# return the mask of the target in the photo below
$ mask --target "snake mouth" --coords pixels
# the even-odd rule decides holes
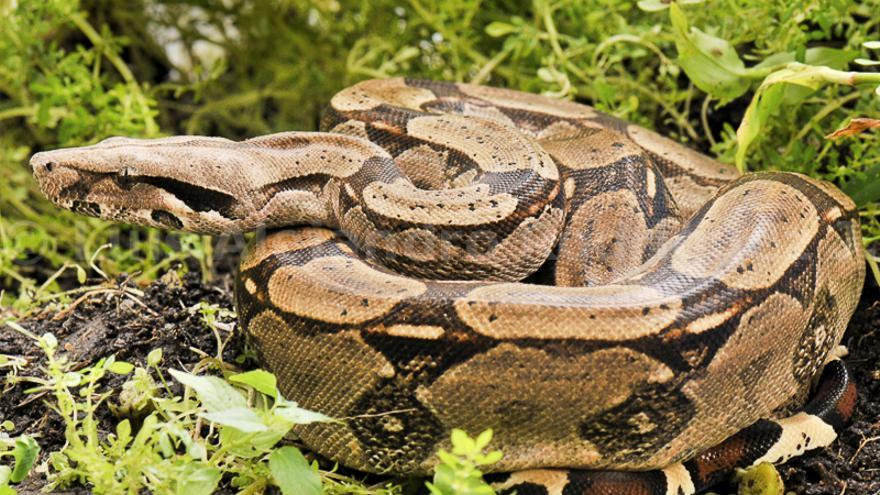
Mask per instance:
[[[83,203],[95,203],[87,200],[91,187],[100,179],[94,175],[76,169],[55,158],[53,152],[42,152],[34,155],[30,162],[34,176],[40,189],[47,198],[58,206],[93,216],[100,212],[100,208],[79,209],[79,205]]]
[[[238,201],[230,195],[169,177],[142,174],[142,168],[125,156],[92,156],[97,147],[66,149],[36,153],[30,161],[34,176],[43,194],[57,206],[81,214],[113,221],[176,230],[186,230],[192,225],[213,233],[223,231],[223,226],[218,227],[213,224],[233,221],[238,218]]]
[[[30,161],[34,176],[42,193],[54,204],[62,208],[87,216],[130,223],[168,227],[178,227],[181,222],[157,221],[152,217],[153,209],[140,207],[137,203],[153,205],[148,199],[156,194],[153,186],[144,185],[133,191],[133,178],[123,166],[118,170],[96,171],[65,153],[68,149],[36,153]]]

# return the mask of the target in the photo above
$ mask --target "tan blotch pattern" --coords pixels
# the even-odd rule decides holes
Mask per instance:
[[[573,132],[555,135],[551,138],[540,139],[541,145],[554,159],[561,166],[574,170],[580,170],[605,167],[627,158],[644,156],[644,152],[621,135],[610,130],[592,129],[580,129]]]
[[[240,266],[240,271],[246,271],[258,265],[270,256],[280,253],[296,251],[320,245],[335,238],[334,232],[330,229],[306,227],[302,228],[282,230],[268,235],[263,241],[255,243],[253,247],[244,253]]]
[[[363,191],[364,204],[372,211],[387,217],[418,224],[455,225],[482,225],[500,221],[504,219],[516,210],[518,200],[508,193],[492,194],[488,185],[478,184],[450,190],[430,190],[418,189],[408,182],[400,180],[393,183],[376,182],[369,185]]]
[[[331,100],[331,107],[344,112],[370,110],[384,104],[418,110],[426,103],[436,100],[434,93],[427,89],[407,86],[401,77],[393,79],[364,81],[348,88],[336,94]]]
[[[269,295],[273,304],[283,311],[317,320],[340,324],[350,324],[361,323],[383,315],[402,300],[420,295],[427,289],[424,283],[414,279],[386,274],[372,269],[361,262],[348,257],[332,256],[314,259],[303,266],[281,266],[272,275],[268,284]]]
[[[568,235],[564,237],[560,245],[560,256],[557,264],[556,281],[557,285],[571,286],[596,285],[607,283],[620,277],[641,264],[649,242],[649,230],[637,199],[631,190],[622,189],[595,196],[582,204],[569,220]]]
[[[808,179],[811,183],[819,188],[848,211],[852,211],[856,209],[856,205],[852,199],[841,191],[840,189],[830,182],[823,180]]]
[[[675,199],[677,205],[681,216],[686,219],[689,218],[714,197],[721,186],[715,185],[708,185],[700,184],[691,177],[687,175],[671,176],[664,177],[664,183],[669,191]]]
[[[528,112],[574,119],[586,119],[596,116],[596,111],[587,106],[567,101],[543,97],[536,95],[482,86],[461,84],[457,85],[464,94],[481,99],[503,108],[522,110]]]
[[[348,120],[333,127],[330,132],[354,136],[364,139],[370,139],[366,130],[366,122],[355,120]]]
[[[328,201],[323,195],[301,190],[284,190],[273,195],[265,205],[249,217],[249,223],[253,226],[242,230],[254,230],[260,227],[280,227],[303,224],[333,226],[336,220],[330,215],[327,207]]]
[[[793,262],[799,258],[818,231],[819,223],[816,209],[806,196],[796,189],[780,182],[767,180],[754,180],[741,185],[716,200],[694,232],[689,235],[672,257],[672,265],[678,272],[697,277],[716,277],[733,288],[756,289],[769,286],[777,281]]]
[[[395,162],[403,173],[415,184],[422,189],[444,189],[448,187],[451,178],[446,175],[448,171],[446,166],[449,152],[445,150],[436,150],[428,145],[418,145],[403,152],[395,157]]]
[[[703,450],[717,444],[734,433],[787,403],[808,385],[797,381],[792,372],[792,363],[799,350],[801,335],[809,320],[812,308],[802,308],[801,302],[786,294],[774,293],[742,315],[738,328],[712,359],[704,376],[687,382],[682,389],[696,407],[696,414],[681,434],[667,446],[666,450],[650,461],[654,466],[661,467],[682,460],[667,454]]]
[[[859,300],[859,290],[864,282],[866,267],[859,250],[854,253],[834,229],[829,228],[823,238],[819,240],[816,273],[816,288],[826,287],[830,294],[836,294],[836,307],[837,317],[829,320],[835,324],[829,331],[833,340],[838,341],[842,336],[850,317],[855,310]],[[862,245],[860,229],[855,225],[850,232],[857,250]]]
[[[382,331],[389,335],[397,337],[405,337],[423,340],[436,340],[440,338],[446,333],[443,327],[432,325],[417,325],[397,324],[383,328]]]
[[[689,174],[722,182],[731,181],[740,175],[733,167],[712,159],[664,136],[636,125],[628,125],[627,130],[628,135],[637,145],[661,158],[659,165],[663,169],[673,164]]]
[[[674,321],[681,308],[681,300],[675,297],[666,296],[649,287],[614,285],[580,288],[534,286],[527,284],[494,284],[475,289],[454,304],[459,317],[477,332],[496,339],[537,338],[560,339],[564,338],[590,340],[598,339],[625,340],[651,335]]]
[[[393,376],[394,368],[382,355],[364,342],[358,331],[344,331],[331,335],[323,334],[309,335],[291,330],[287,323],[269,310],[257,314],[246,327],[264,354],[266,362],[271,363],[284,397],[295,401],[302,407],[317,411],[335,418],[344,418],[363,394],[373,390],[383,377]],[[312,449],[336,453],[337,460],[356,469],[369,470],[371,466],[359,442],[345,423],[321,423],[296,427],[296,433]]]
[[[665,495],[687,495],[695,493],[695,486],[690,474],[683,464],[677,463],[663,469],[666,480],[667,488]]]
[[[455,279],[455,268],[460,260],[483,266],[501,280],[519,280],[538,268],[550,255],[564,220],[562,210],[548,207],[537,218],[532,217],[522,221],[506,238],[499,238],[498,234],[490,229],[478,230],[470,233],[472,241],[466,242],[463,248],[437,236],[428,230],[413,228],[390,234],[378,231],[360,208],[356,207],[347,211],[342,223],[350,234],[365,244],[390,252],[403,253],[410,259],[435,263],[432,267],[439,274],[448,267],[448,279]],[[491,243],[491,250],[481,252],[471,247],[487,242]],[[518,259],[518,263],[510,262]]]
[[[478,117],[492,120],[512,128],[516,128],[517,124],[508,116],[502,112],[499,108],[493,106],[477,105],[469,103],[464,103],[463,108],[462,115],[474,117]]]
[[[407,133],[415,138],[437,143],[445,147],[457,150],[474,160],[481,169],[487,172],[510,172],[520,170],[533,170],[541,177],[556,181],[559,177],[558,171],[553,161],[534,139],[524,135],[509,127],[491,120],[481,120],[455,115],[415,117],[407,122]]]
[[[568,476],[567,472],[563,470],[541,469],[518,471],[511,474],[509,478],[502,483],[494,484],[493,488],[497,491],[505,490],[524,483],[530,483],[539,485],[547,489],[547,495],[562,495],[565,487],[568,482]]]
[[[801,412],[793,416],[779,420],[782,427],[781,438],[761,457],[755,460],[755,464],[766,462],[775,463],[785,462],[793,457],[801,454],[806,451],[828,446],[836,439],[837,435],[833,428],[819,417]]]
[[[601,464],[601,456],[587,440],[579,438],[579,424],[587,418],[617,406],[629,399],[633,390],[641,386],[665,382],[673,376],[671,370],[659,361],[627,348],[609,348],[582,355],[558,356],[539,349],[523,348],[511,343],[503,343],[486,352],[479,354],[446,372],[430,386],[416,392],[420,401],[437,415],[444,425],[455,425],[468,431],[481,431],[489,426],[494,429],[493,445],[509,453],[494,468],[502,471],[525,464],[531,455],[544,459],[546,466],[589,467]],[[481,415],[474,415],[473,410],[481,411]]]
[[[711,329],[716,328],[739,313],[739,308],[735,306],[731,306],[716,312],[705,315],[690,322],[686,327],[687,332],[695,334],[699,334]]]

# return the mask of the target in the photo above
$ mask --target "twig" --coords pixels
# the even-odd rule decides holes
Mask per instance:
[[[868,439],[863,438],[855,452],[849,461],[849,464],[852,464],[857,456],[858,456],[863,448],[870,443],[875,441],[880,440],[880,435],[875,437],[867,438]]]

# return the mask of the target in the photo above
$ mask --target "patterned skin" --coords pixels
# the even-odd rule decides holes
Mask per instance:
[[[215,234],[227,234],[269,228],[242,259],[236,293],[241,324],[290,399],[346,422],[298,427],[298,434],[317,452],[359,470],[405,474],[429,472],[452,427],[478,431],[491,426],[506,457],[494,468],[515,473],[497,481],[502,493],[689,494],[713,484],[728,470],[764,460],[775,462],[830,443],[850,412],[855,390],[838,361],[828,365],[815,398],[791,417],[776,420],[777,412],[803,404],[811,380],[828,362],[858,301],[865,271],[855,204],[832,185],[792,173],[737,174],[734,170],[654,133],[580,105],[507,90],[460,84],[393,79],[362,82],[337,94],[330,103],[321,133],[287,132],[236,142],[193,135],[147,140],[112,138],[93,146],[40,153],[31,159],[43,193],[61,207],[118,221]]]

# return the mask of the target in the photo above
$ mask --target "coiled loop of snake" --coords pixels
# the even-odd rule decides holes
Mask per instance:
[[[452,427],[478,431],[492,426],[505,457],[494,469],[519,472],[499,482],[499,489],[521,493],[648,494],[691,493],[716,481],[722,471],[760,461],[778,462],[831,441],[852,410],[855,391],[839,361],[828,365],[814,398],[796,415],[777,420],[778,412],[802,402],[812,377],[827,363],[857,303],[865,271],[855,204],[832,185],[789,172],[739,175],[730,168],[649,131],[576,104],[516,92],[471,85],[394,79],[361,83],[334,96],[323,123],[326,133],[285,132],[239,142],[195,136],[142,140],[116,137],[94,146],[36,154],[31,161],[44,194],[64,208],[116,220],[220,235],[273,227],[243,258],[236,290],[240,322],[289,397],[306,407],[349,421],[298,427],[299,436],[314,450],[351,467],[374,472],[418,473],[430,470]]]

